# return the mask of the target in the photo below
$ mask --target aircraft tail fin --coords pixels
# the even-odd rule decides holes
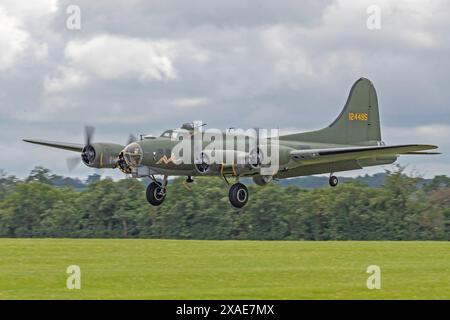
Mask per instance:
[[[365,78],[361,78],[352,85],[346,104],[336,120],[327,127],[323,129],[315,131],[293,134],[280,137],[280,139],[322,143],[341,144],[372,145],[381,140],[381,134],[377,95],[374,87],[371,81]]]

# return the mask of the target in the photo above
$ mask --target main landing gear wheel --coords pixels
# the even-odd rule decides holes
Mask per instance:
[[[237,208],[241,208],[247,203],[249,194],[247,187],[241,183],[235,183],[237,184],[232,185],[229,191],[229,200],[232,205]]]
[[[158,206],[162,204],[166,196],[165,189],[160,182],[151,182],[148,186],[146,190],[146,194],[147,200],[150,204],[154,206]]]
[[[338,178],[335,176],[330,176],[329,181],[329,185],[332,187],[336,187],[338,184]]]

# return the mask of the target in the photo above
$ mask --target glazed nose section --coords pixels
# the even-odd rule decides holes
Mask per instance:
[[[141,163],[143,158],[143,153],[142,148],[138,143],[134,142],[124,147],[126,148],[122,151],[124,160],[129,167],[136,167],[140,166]]]

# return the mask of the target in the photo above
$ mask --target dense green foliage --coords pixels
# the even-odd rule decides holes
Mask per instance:
[[[371,188],[359,182],[350,181],[335,188],[329,187],[307,190],[292,186],[283,187],[274,183],[265,187],[250,185],[250,200],[246,207],[240,210],[232,208],[228,201],[228,186],[219,178],[198,178],[189,191],[182,185],[183,179],[175,179],[169,183],[167,199],[161,207],[150,207],[145,200],[145,185],[141,181],[130,179],[116,181],[94,177],[83,191],[55,185],[52,181],[64,181],[63,177],[53,176],[47,169],[37,168],[23,181],[2,173],[0,177],[0,237],[81,237],[92,238],[121,237],[197,239],[338,240],[450,240],[450,178],[443,176],[438,176],[425,186],[418,184],[417,178],[406,176],[401,169],[387,173],[384,188]]]

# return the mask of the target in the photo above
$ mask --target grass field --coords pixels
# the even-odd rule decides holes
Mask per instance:
[[[450,299],[450,242],[278,242],[256,241],[193,241],[159,240],[6,239],[0,239],[0,299]],[[78,265],[81,269],[81,290],[66,289],[66,268],[70,265]],[[370,265],[378,265],[381,269],[381,290],[367,290],[366,283],[368,276],[365,269]]]

